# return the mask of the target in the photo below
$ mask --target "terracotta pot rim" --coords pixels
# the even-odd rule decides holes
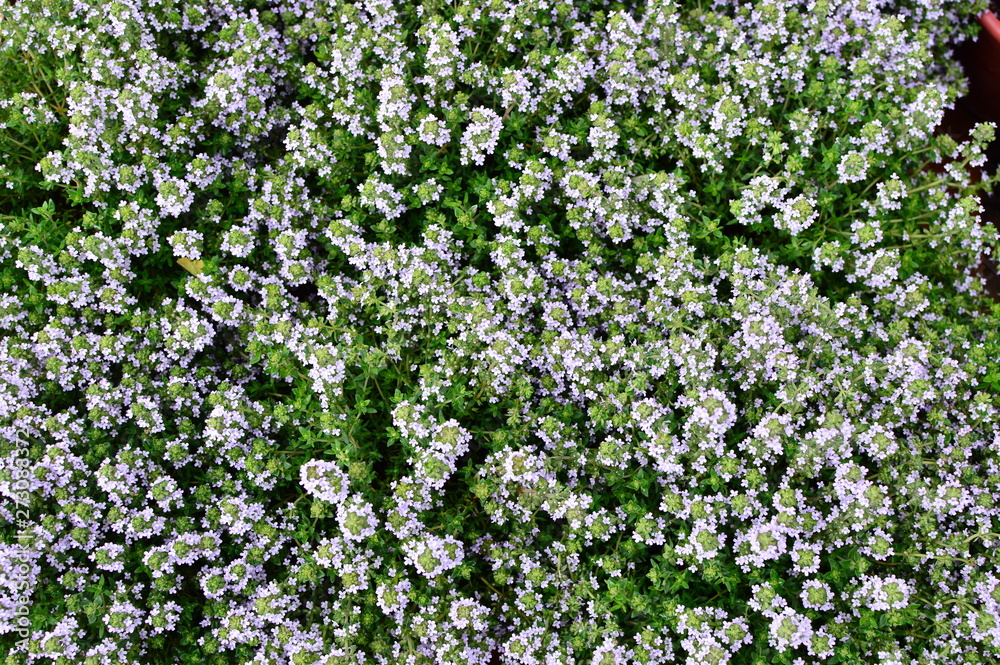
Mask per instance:
[[[996,42],[1000,43],[1000,20],[989,9],[980,14],[978,20],[982,26]]]

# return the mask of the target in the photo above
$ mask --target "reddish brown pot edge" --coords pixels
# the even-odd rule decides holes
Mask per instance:
[[[1000,20],[989,9],[980,15],[978,19],[980,23],[989,33],[996,42],[1000,43]]]
[[[969,92],[945,113],[945,117],[935,130],[935,134],[945,133],[960,142],[968,139],[972,129],[977,122],[990,121],[1000,124],[1000,19],[991,11],[985,11],[977,17],[982,29],[977,37],[962,44],[955,53],[969,81]],[[1000,277],[997,273],[997,257],[981,255],[976,266],[965,268],[985,281],[986,291],[995,300],[1000,301]],[[984,209],[980,221],[984,224],[991,224],[1000,229],[1000,191],[978,197]],[[945,159],[940,163],[932,164],[929,169],[937,173],[944,173],[944,166],[951,160]],[[973,182],[978,182],[982,174],[981,168],[969,168],[969,173]]]

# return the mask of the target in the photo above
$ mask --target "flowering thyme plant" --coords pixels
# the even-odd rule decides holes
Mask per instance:
[[[995,128],[981,124],[964,144],[932,132],[966,85],[949,50],[974,33],[972,17],[986,5],[965,0],[692,2],[328,2],[324,0],[20,0],[0,17],[0,447],[0,641],[9,663],[571,664],[989,663],[1000,659],[1000,399],[1000,317],[971,268],[998,246],[995,231],[979,223],[978,195],[998,182],[994,173],[973,181]]]

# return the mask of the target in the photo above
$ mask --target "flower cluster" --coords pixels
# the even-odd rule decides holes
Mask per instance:
[[[461,164],[466,165],[472,162],[479,166],[483,165],[486,155],[493,154],[498,142],[503,125],[502,119],[491,109],[484,107],[478,107],[471,110],[470,122],[463,132],[461,139]]]
[[[340,505],[348,497],[350,481],[348,477],[339,467],[336,463],[319,460],[312,460],[299,467],[300,481],[305,490],[319,499],[336,506]]]

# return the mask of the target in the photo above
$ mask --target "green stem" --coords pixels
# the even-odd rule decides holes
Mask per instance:
[[[11,137],[9,135],[5,137],[7,141],[16,145],[26,150],[29,154],[33,155],[35,154],[35,150]]]
[[[383,393],[382,392],[378,381],[375,381],[375,386],[378,392],[383,403],[386,403],[387,401]]]
[[[896,224],[911,221],[915,221],[939,216],[939,211],[933,211],[922,214],[904,219],[902,218],[893,218],[883,221],[887,224]]]
[[[944,184],[953,182],[947,179],[943,178],[921,186],[911,190],[908,190],[906,195],[909,196],[938,186]]]
[[[481,576],[480,575],[480,580],[485,584],[495,593],[501,598],[503,598],[505,594],[503,594],[494,588],[486,579]]]
[[[484,381],[479,390],[473,398],[472,402],[477,403],[486,389],[487,383]]]
[[[966,539],[965,543],[970,543],[977,538],[981,539],[985,539],[988,537],[1000,538],[1000,533],[989,532],[985,533],[975,534]]]

